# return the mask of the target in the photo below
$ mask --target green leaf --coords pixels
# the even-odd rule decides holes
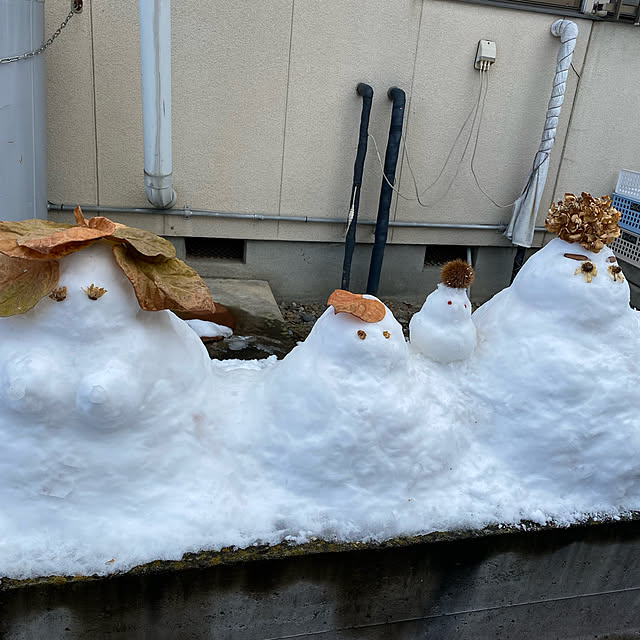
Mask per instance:
[[[59,276],[59,263],[54,260],[37,260],[13,258],[0,254],[0,316],[4,317],[24,313],[32,308],[44,297],[53,291],[57,285]]]
[[[116,261],[132,284],[140,307],[145,310],[152,311],[167,309],[189,312],[207,311],[213,313],[216,308],[205,283],[196,272],[183,262],[176,258],[172,258],[151,262],[122,245],[115,245],[112,250]]]

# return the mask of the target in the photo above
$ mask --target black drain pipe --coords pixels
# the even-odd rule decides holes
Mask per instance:
[[[382,182],[375,232],[375,239],[372,253],[367,286],[367,294],[376,295],[378,289],[387,237],[389,222],[389,213],[393,191],[393,185],[395,181],[395,172],[398,159],[402,130],[405,104],[405,93],[401,88],[393,87],[388,90],[387,95],[393,102],[389,134],[384,163],[384,174]]]
[[[523,265],[526,251],[526,247],[518,246],[515,254],[514,259],[511,277],[510,284],[512,284],[515,278],[519,272]]]
[[[363,98],[357,152],[354,167],[354,174],[350,200],[348,226],[345,241],[345,251],[343,264],[342,283],[341,288],[349,291],[352,259],[356,241],[356,231],[364,164],[367,150],[369,121],[374,91],[370,85],[363,83],[359,83],[356,89],[357,93]]]

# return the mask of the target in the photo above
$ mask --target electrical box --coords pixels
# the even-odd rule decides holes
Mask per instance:
[[[496,43],[488,40],[480,40],[478,43],[474,65],[476,69],[486,69],[496,61]]]

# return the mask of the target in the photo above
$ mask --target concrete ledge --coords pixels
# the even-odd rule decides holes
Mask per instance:
[[[640,517],[632,513],[626,521],[591,522],[571,527],[489,528],[482,531],[442,533],[370,544],[341,545],[321,540],[295,547],[287,545],[184,555],[182,562],[150,563],[125,574],[108,577],[47,578],[27,581],[3,581],[0,593],[0,638],[11,640],[34,638],[178,638],[270,639],[300,637],[413,640],[420,637],[446,638],[517,638],[521,640],[548,638],[575,638],[636,637],[640,630]]]
[[[228,308],[233,314],[236,320],[235,334],[243,336],[263,335],[274,336],[281,336],[284,326],[284,321],[268,282],[261,280],[250,280],[226,278],[204,278],[214,301],[218,302]]]

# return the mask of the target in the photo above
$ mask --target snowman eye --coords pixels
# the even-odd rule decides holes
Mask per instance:
[[[452,301],[450,299],[447,303],[448,305],[452,305]]]
[[[383,331],[383,335],[385,339],[389,339],[390,337],[390,333],[387,331]]]
[[[362,330],[358,330],[357,334],[360,339],[363,340],[366,338],[366,332]]]

